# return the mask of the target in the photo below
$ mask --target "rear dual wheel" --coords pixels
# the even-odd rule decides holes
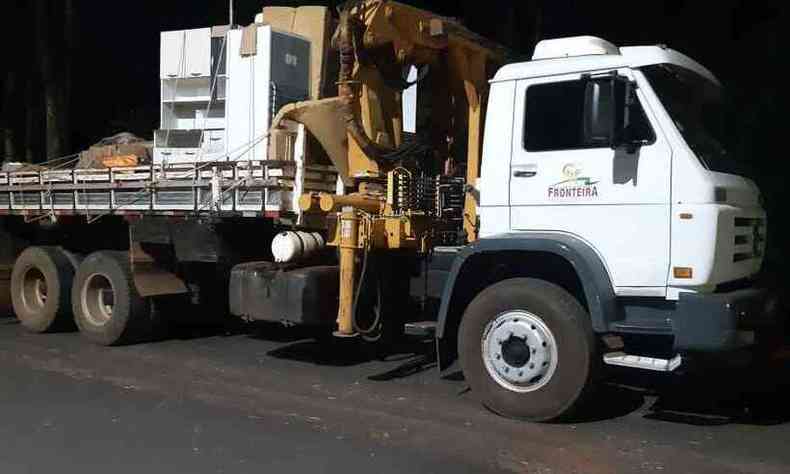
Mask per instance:
[[[100,345],[111,346],[139,342],[152,336],[156,328],[156,312],[152,309],[151,299],[142,297],[136,289],[127,252],[107,251],[99,251],[87,256],[80,266],[75,277],[71,297],[75,321],[81,333],[90,341]]]
[[[27,249],[17,258],[11,276],[11,297],[14,311],[22,326],[30,332],[39,333],[62,331],[73,329],[75,324],[82,334],[92,342],[102,345],[116,345],[137,342],[159,335],[165,328],[161,312],[161,303],[155,307],[151,299],[140,296],[135,286],[127,252],[107,251],[95,252],[84,259],[59,247],[35,246]]]
[[[28,248],[19,255],[12,270],[11,283],[11,298],[15,314],[24,328],[33,333],[42,333],[73,329],[73,321],[71,317],[71,287],[80,258],[58,247],[37,246]]]

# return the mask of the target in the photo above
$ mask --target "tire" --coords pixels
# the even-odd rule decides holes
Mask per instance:
[[[75,269],[65,253],[58,247],[30,247],[21,253],[13,267],[11,279],[11,298],[15,314],[24,328],[33,333],[40,333],[62,331],[73,329],[73,320],[71,316],[71,288],[75,273]]]
[[[599,365],[596,356],[596,346],[589,315],[573,296],[560,287],[546,281],[526,278],[517,278],[499,282],[482,291],[470,304],[464,314],[459,330],[458,349],[462,369],[474,396],[491,410],[503,416],[530,421],[555,421],[572,416],[591,392]]]
[[[72,291],[72,304],[76,323],[82,335],[95,344],[106,346],[121,345],[144,341],[151,337],[155,324],[150,300],[140,296],[135,286],[127,252],[107,251],[98,251],[86,257],[77,271]]]
[[[70,263],[72,265],[75,275],[80,265],[84,259],[84,255],[72,252],[65,249],[61,247],[57,247],[57,250],[61,252]]]

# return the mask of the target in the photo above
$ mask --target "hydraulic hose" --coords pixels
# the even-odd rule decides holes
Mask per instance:
[[[357,143],[365,154],[377,162],[390,162],[399,160],[418,151],[414,143],[408,144],[404,143],[400,148],[392,149],[381,146],[370,139],[354,110],[354,104],[358,99],[353,86],[353,73],[357,55],[363,46],[359,42],[355,33],[351,11],[353,4],[340,11],[340,16],[338,40],[338,45],[340,62],[338,88],[338,95],[342,99],[341,110],[346,129],[349,134]]]
[[[374,317],[372,321],[364,327],[359,313],[360,300],[361,296],[369,284],[368,279],[372,277],[375,281],[374,284],[375,298],[379,298],[380,287],[376,272],[374,271],[371,277],[368,264],[370,257],[369,252],[366,251],[363,255],[363,260],[362,267],[354,299],[352,313],[353,316],[352,321],[354,330],[362,336],[369,336],[375,334],[380,326],[381,322],[382,312],[380,307],[376,308],[376,304],[373,305]]]

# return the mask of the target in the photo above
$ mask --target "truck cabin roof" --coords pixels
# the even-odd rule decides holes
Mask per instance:
[[[718,80],[708,69],[684,54],[662,45],[648,46],[618,47],[603,39],[590,36],[580,36],[540,41],[536,47],[532,60],[506,65],[499,70],[491,82],[498,82],[584,72],[607,71],[619,68],[635,68],[657,64],[673,64],[694,71],[719,85]]]

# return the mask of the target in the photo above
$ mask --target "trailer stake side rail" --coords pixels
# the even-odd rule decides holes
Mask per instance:
[[[132,213],[159,215],[202,213],[276,217],[282,214],[297,213],[294,196],[313,191],[335,192],[338,172],[331,166],[302,166],[298,160],[263,160],[258,161],[232,161],[161,164],[125,168],[48,170],[5,172],[0,173],[0,214],[12,214],[29,216],[50,215],[122,215]]]

